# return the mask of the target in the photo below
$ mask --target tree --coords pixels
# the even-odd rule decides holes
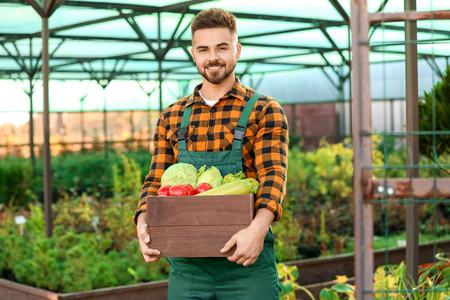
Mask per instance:
[[[430,93],[425,92],[423,100],[419,102],[419,131],[450,131],[450,65],[447,65],[446,73],[442,76],[442,81],[437,83],[432,89]],[[433,134],[428,134],[420,135],[419,140],[419,153],[425,156],[436,162],[438,157],[445,153],[450,153],[450,134],[435,134],[435,142]]]

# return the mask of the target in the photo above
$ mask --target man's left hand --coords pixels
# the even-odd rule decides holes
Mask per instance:
[[[247,228],[243,229],[231,237],[231,238],[220,251],[222,253],[229,251],[232,247],[236,245],[236,249],[233,255],[227,258],[228,260],[244,266],[248,266],[256,262],[264,246],[264,239],[274,218],[273,213],[267,209],[263,208],[258,210],[255,217],[252,222]]]

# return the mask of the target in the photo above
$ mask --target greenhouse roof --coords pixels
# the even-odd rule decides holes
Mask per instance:
[[[250,0],[90,0],[79,1],[67,0],[49,17],[50,39],[49,43],[51,79],[118,79],[122,80],[157,79],[159,70],[163,80],[193,79],[199,76],[190,54],[191,36],[189,25],[194,16],[202,9],[213,7],[222,7],[234,13],[237,17],[239,40],[243,47],[242,54],[236,69],[237,75],[282,72],[310,68],[326,68],[335,70],[349,63],[349,32],[350,0],[322,0],[308,1],[290,0],[272,1]],[[28,2],[18,0],[0,0],[0,78],[29,79],[30,75],[39,74],[41,47],[41,17]],[[373,24],[371,31],[371,62],[404,61],[404,23],[400,22]],[[419,57],[426,58],[429,64],[433,66],[433,58],[450,57],[450,20],[445,20],[418,21],[418,47]],[[403,0],[368,0],[368,12],[403,12]],[[418,11],[450,10],[450,0],[419,0],[417,4]],[[47,1],[27,0],[37,6]]]

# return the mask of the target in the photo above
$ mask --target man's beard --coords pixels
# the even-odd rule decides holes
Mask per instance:
[[[201,69],[197,67],[197,68],[200,73],[206,80],[212,84],[213,84],[217,85],[221,83],[230,76],[233,72],[236,66],[237,61],[232,65],[230,65],[230,68],[226,68],[226,65],[223,63],[219,62],[215,62],[207,65],[203,67],[203,73]],[[207,66],[208,67],[214,67],[216,66],[223,67],[225,68],[225,73],[219,72],[214,73],[214,75],[208,75],[206,71]]]

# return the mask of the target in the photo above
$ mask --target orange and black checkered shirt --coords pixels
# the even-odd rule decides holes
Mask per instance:
[[[198,85],[194,91],[194,97],[187,96],[173,103],[162,112],[156,126],[154,140],[154,151],[149,172],[141,189],[139,205],[133,218],[134,222],[137,223],[137,216],[148,209],[145,202],[147,195],[156,195],[157,191],[160,186],[160,179],[164,171],[173,164],[177,163],[178,151],[178,142],[177,131],[180,126],[185,106],[193,105],[191,116],[189,123],[186,144],[188,151],[217,151],[232,150],[234,131],[244,107],[255,91],[241,84],[240,80],[236,76],[236,81],[231,90],[218,101],[212,108],[206,104],[199,94],[202,84]],[[256,103],[251,113],[243,139],[242,158],[243,170],[247,178],[254,178],[258,180],[260,185],[256,198],[255,209],[266,208],[274,213],[276,221],[280,219],[282,211],[281,203],[285,194],[287,167],[288,143],[288,129],[287,118],[281,107],[273,98],[263,95]]]

